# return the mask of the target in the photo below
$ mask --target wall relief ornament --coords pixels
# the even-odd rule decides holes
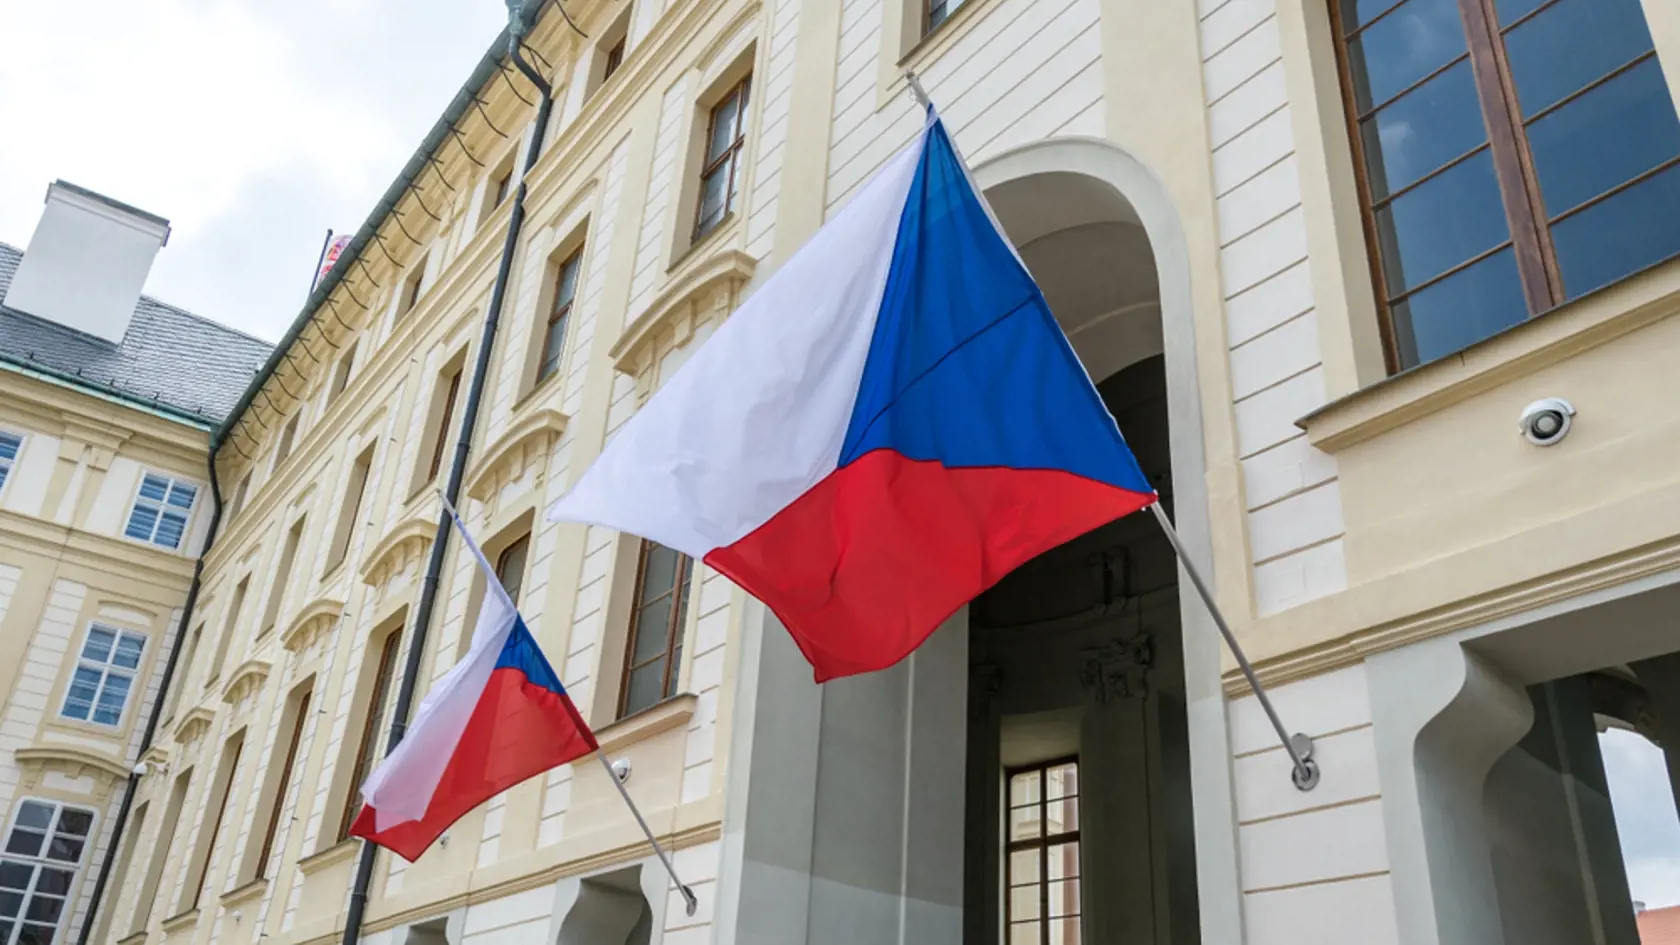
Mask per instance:
[[[1147,693],[1147,679],[1153,656],[1151,636],[1144,631],[1125,639],[1118,639],[1081,651],[1081,684],[1102,704],[1124,699],[1142,699]]]

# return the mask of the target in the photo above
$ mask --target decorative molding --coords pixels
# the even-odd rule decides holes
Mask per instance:
[[[683,693],[662,701],[646,709],[597,729],[595,733],[601,751],[615,752],[665,731],[687,725],[697,708],[698,697],[691,693]]]
[[[609,352],[616,370],[641,380],[645,396],[661,348],[668,350],[686,342],[698,326],[713,318],[720,319],[735,307],[740,291],[752,277],[757,265],[756,258],[738,249],[721,249],[702,259],[683,272],[631,322]]]
[[[170,753],[165,743],[161,742],[155,742],[138,758],[139,762],[161,769],[168,769]]]
[[[1147,677],[1153,658],[1152,638],[1148,632],[1140,632],[1126,639],[1117,639],[1081,651],[1081,684],[1102,704],[1128,699],[1142,699],[1147,693]]]
[[[400,573],[409,564],[425,554],[435,536],[436,528],[436,516],[416,515],[401,522],[391,529],[365,557],[360,574],[364,584],[377,587],[383,585],[393,574]]]
[[[185,930],[195,925],[200,913],[199,908],[195,908],[163,919],[160,924],[162,931],[168,936]]]
[[[343,614],[345,604],[336,598],[321,597],[307,604],[280,637],[281,644],[288,652],[299,653],[309,649],[321,638],[332,630]]]
[[[300,873],[307,876],[340,863],[345,863],[352,859],[361,846],[361,841],[355,838],[348,838],[316,853],[298,860],[296,865]]]
[[[18,749],[12,754],[16,761],[23,766],[57,771],[71,778],[79,778],[91,773],[115,781],[125,779],[131,771],[119,759],[84,747],[61,743],[39,743],[34,745]]]
[[[481,451],[481,458],[467,478],[466,495],[483,503],[504,485],[517,480],[530,468],[537,467],[539,477],[545,471],[548,457],[566,429],[569,417],[552,407],[535,410],[515,421],[509,429]]]
[[[269,661],[253,658],[243,663],[234,670],[223,690],[221,698],[224,704],[236,705],[244,701],[262,687],[269,675],[272,666]]]
[[[192,743],[207,732],[215,717],[211,710],[201,705],[193,708],[184,715],[178,724],[174,736],[176,741],[184,746]]]
[[[219,898],[220,905],[225,909],[233,907],[254,898],[258,895],[267,891],[270,881],[264,877],[257,878],[223,894]]]

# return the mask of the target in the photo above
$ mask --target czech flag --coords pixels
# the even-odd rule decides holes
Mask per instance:
[[[599,524],[645,537],[703,560],[771,607],[822,680],[885,668],[906,656],[960,607],[1036,555],[1158,499],[1027,270],[998,226],[936,116],[923,131],[743,304],[622,429],[548,518]]]
[[[425,696],[405,737],[360,787],[365,803],[349,833],[384,847],[412,862],[447,828],[473,808],[524,779],[595,752],[598,745],[487,561],[458,518],[454,519],[465,544],[479,564],[487,588],[468,654]]]

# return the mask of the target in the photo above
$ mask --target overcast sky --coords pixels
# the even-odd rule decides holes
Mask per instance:
[[[26,248],[51,180],[62,178],[170,219],[174,232],[150,273],[147,294],[270,340],[276,340],[301,309],[326,228],[354,233],[506,21],[505,0],[97,0],[70,5],[42,0],[0,0],[0,241]]]

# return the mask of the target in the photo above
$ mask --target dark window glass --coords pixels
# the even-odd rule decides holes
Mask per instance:
[[[1552,233],[1566,292],[1574,296],[1599,288],[1680,252],[1680,165],[1676,165],[1599,203],[1553,224]]]
[[[635,606],[630,626],[619,715],[623,717],[645,709],[675,694],[680,668],[682,635],[691,580],[692,562],[690,558],[662,545],[643,541],[634,596]]]
[[[350,782],[347,789],[339,827],[339,840],[345,839],[357,813],[361,807],[360,789],[378,758],[378,740],[383,728],[383,717],[389,692],[394,679],[401,634],[395,630],[386,636],[380,651],[359,740]]]
[[[1549,216],[1556,216],[1680,155],[1680,120],[1669,100],[1666,81],[1655,57],[1647,60],[1538,119],[1529,126],[1529,141],[1542,194]]]
[[[1641,11],[1640,0],[1561,0],[1505,33],[1505,46],[1523,117],[1530,117],[1652,49],[1652,41]]]
[[[1375,219],[1391,294],[1398,294],[1435,277],[1508,239],[1508,231],[1491,155],[1485,151],[1424,182],[1376,211]]]
[[[567,325],[575,298],[583,251],[581,247],[561,263],[556,274],[554,296],[546,326],[541,357],[537,377],[539,383],[558,371],[563,356]]]
[[[1362,136],[1369,159],[1369,176],[1373,199],[1380,200],[1408,186],[1487,141],[1486,131],[1475,96],[1474,76],[1467,58],[1387,105],[1362,122]]]
[[[723,221],[734,210],[739,184],[739,175],[744,143],[744,131],[750,79],[742,79],[712,110],[708,128],[704,162],[701,174],[699,205],[696,216],[696,238],[703,236]]]
[[[1550,0],[1495,0],[1495,7],[1498,17],[1498,21],[1501,26],[1508,26],[1542,6]]]
[[[1392,316],[1403,363],[1409,365],[1424,363],[1459,350],[1522,321],[1526,316],[1523,293],[1512,250],[1508,248],[1392,304]]]
[[[1407,0],[1404,4],[1370,25],[1347,43],[1347,53],[1357,109],[1361,114],[1387,101],[1464,53],[1467,46],[1456,0]]]
[[[1395,7],[1400,0],[1339,0],[1342,19],[1344,27],[1349,30],[1354,30],[1370,22]]]
[[[497,577],[511,600],[517,605],[520,600],[529,547],[529,533],[517,539],[505,548],[498,556],[495,569]]]

